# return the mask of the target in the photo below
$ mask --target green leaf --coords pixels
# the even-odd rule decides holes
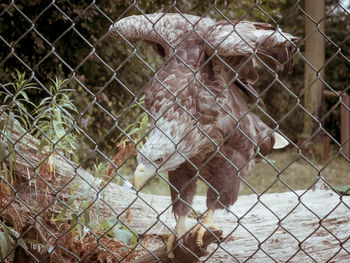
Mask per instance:
[[[14,124],[15,116],[14,112],[10,112],[9,115],[9,123],[10,125],[9,130],[11,130],[11,135],[12,133],[12,131],[14,127]]]
[[[26,101],[27,101],[28,103],[29,99],[25,91],[24,90],[23,88],[19,93],[19,95],[23,95],[22,96],[25,100]]]
[[[39,117],[40,119],[51,116],[52,114],[52,108],[50,107],[46,107],[48,108],[44,108],[42,112],[41,110],[41,116]]]
[[[13,97],[9,94],[7,95],[6,95],[4,99],[4,103],[9,99]]]
[[[85,211],[83,215],[85,225],[89,225],[90,223],[90,216],[89,211]]]
[[[26,118],[18,116],[16,120],[15,118],[15,124],[20,130],[21,135],[24,135],[22,134],[26,131],[24,130],[28,130],[28,120]],[[24,125],[25,129],[22,127],[21,122]]]
[[[77,108],[72,104],[70,103],[65,103],[61,105],[61,107],[65,107],[70,109],[75,112],[78,112]]]
[[[131,245],[133,236],[133,233],[129,230],[121,228],[114,227],[113,230],[113,234],[116,239],[121,241],[128,245]]]
[[[61,138],[63,135],[64,137],[65,131],[62,127],[62,125],[59,121],[53,120],[53,127],[55,132],[57,136],[57,138]]]
[[[54,220],[55,221],[59,221],[63,220],[65,215],[68,208],[68,207],[66,207],[68,206],[70,207],[71,207],[73,203],[79,196],[77,195],[73,195],[70,197],[69,198],[66,203],[67,206],[63,206],[64,207]],[[77,187],[80,187],[78,186],[80,185],[76,186]],[[74,189],[76,190],[78,188]]]
[[[334,189],[338,191],[340,193],[344,195],[350,195],[350,185],[346,185],[348,186],[335,186]]]
[[[111,237],[114,237],[113,231],[114,230],[110,228],[117,223],[117,219],[107,219],[101,224],[102,228],[106,231],[108,231],[107,235]]]
[[[85,225],[89,225],[90,223],[90,215],[88,210],[86,210],[83,214],[84,223]],[[86,209],[89,207],[89,202],[87,201],[83,201],[82,204],[83,208]]]
[[[79,144],[75,141],[77,140],[68,140],[68,142],[72,149],[77,149],[78,145]]]
[[[54,116],[57,121],[61,121],[61,110],[58,108],[54,108],[53,111]]]
[[[7,150],[7,145],[6,141],[0,139],[0,156],[1,156],[0,159],[1,163],[2,161],[4,166],[5,164],[5,162],[3,162],[3,158],[2,160],[3,156],[7,156],[6,155],[7,153],[6,148]]]
[[[133,126],[136,124],[132,123],[128,125],[124,130],[125,133],[128,133],[129,129],[133,127]],[[119,137],[124,135],[124,133],[119,133],[121,134],[117,137],[119,138]]]
[[[126,134],[130,135],[128,136],[130,136],[138,132],[139,130],[139,128],[134,128]]]
[[[93,204],[95,208],[97,215],[98,224],[100,221],[100,216],[101,218],[99,207],[99,202],[94,202]]]
[[[7,120],[5,119],[1,119],[0,122],[0,130],[5,130],[7,125]]]
[[[25,242],[21,237],[20,239],[20,234],[12,228],[5,225],[0,225],[0,229],[4,230],[2,231],[4,232],[0,231],[0,258],[2,258],[6,257],[13,248],[14,244],[15,245],[14,241],[16,238],[16,244],[17,244],[26,250],[28,250],[28,248]]]
[[[12,239],[12,237],[10,242],[9,243],[10,238],[8,234],[8,233],[0,231],[0,257],[1,259],[7,256],[8,256],[9,251],[11,250],[14,244]]]
[[[37,108],[40,109],[40,107],[47,103],[47,102],[51,102],[52,97],[51,99],[51,97],[47,97],[43,99],[42,100]]]
[[[101,225],[102,228],[107,231],[107,229],[108,231],[110,227],[109,224],[108,220],[104,220]]]
[[[125,226],[123,226],[119,221],[116,225],[117,219],[108,219],[110,220],[105,220],[102,224],[103,229],[107,231],[108,230],[113,226],[114,226],[112,229],[113,237],[118,240],[122,241],[126,244],[129,245],[133,245],[137,243],[137,236],[133,234],[133,232]],[[111,234],[111,230],[108,234],[109,235]]]
[[[69,95],[68,95],[64,93],[63,94],[63,89],[60,93],[60,95],[64,98],[59,99],[59,102],[63,102],[63,103],[67,101],[70,101]]]
[[[138,135],[138,141],[140,141],[145,135],[147,128],[148,130],[149,124],[149,120],[147,115],[145,115],[142,119],[140,126],[139,132]]]
[[[41,90],[39,88],[35,86],[35,83],[29,83],[25,85],[26,86],[21,89],[23,91],[30,89],[31,91],[32,89]]]
[[[78,184],[75,185],[75,186],[70,189],[71,194],[72,196],[75,192],[76,194],[76,192],[80,185]]]

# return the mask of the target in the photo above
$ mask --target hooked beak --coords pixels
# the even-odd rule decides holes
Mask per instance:
[[[289,143],[283,136],[276,132],[273,132],[272,136],[273,135],[275,139],[275,142],[273,146],[273,149],[281,149],[287,146]]]
[[[156,169],[154,167],[146,166],[142,163],[139,163],[134,173],[133,179],[133,183],[135,187],[135,188],[139,190],[155,173]]]

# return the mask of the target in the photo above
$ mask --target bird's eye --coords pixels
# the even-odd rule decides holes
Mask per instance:
[[[158,53],[161,57],[165,57],[165,51],[162,45],[158,44],[157,43],[156,49]]]
[[[154,161],[154,162],[159,165],[160,164],[163,162],[163,158],[159,158]]]

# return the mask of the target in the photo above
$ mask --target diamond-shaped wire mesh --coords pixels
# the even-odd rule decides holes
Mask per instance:
[[[1,81],[0,100],[0,262],[314,262],[350,262],[350,73],[350,2],[346,0],[264,1],[158,1],[6,1],[0,4],[0,71]]]

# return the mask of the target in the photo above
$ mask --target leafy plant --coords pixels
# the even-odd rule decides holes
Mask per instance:
[[[0,98],[3,97],[3,101],[0,106],[0,112],[4,112],[9,116],[8,118],[0,119],[0,130],[3,132],[0,134],[0,138],[5,135],[5,131],[10,135],[13,131],[14,125],[19,126],[21,133],[28,129],[30,121],[29,115],[30,109],[28,106],[36,107],[29,99],[26,91],[30,89],[38,89],[34,85],[34,83],[29,83],[26,79],[25,73],[21,73],[17,70],[15,75],[13,74],[14,81],[8,85],[4,85],[4,91],[0,90]]]
[[[128,125],[124,130],[125,133],[134,140],[137,144],[138,149],[142,149],[143,143],[146,138],[146,133],[148,130],[150,126],[150,124],[148,116],[146,112],[142,112],[135,120],[135,121]],[[140,99],[139,104],[144,104],[145,96],[144,96]],[[134,103],[131,107],[131,109],[136,107],[138,104]],[[125,134],[122,140],[128,141],[126,140],[128,140],[126,135]]]
[[[123,241],[126,245],[133,246],[137,244],[137,238],[138,238],[131,229],[122,224],[119,220],[115,219],[111,219],[109,220],[105,220],[102,225],[105,231],[109,231],[107,233],[108,236],[116,238],[118,240]]]
[[[100,162],[102,163],[94,164],[94,170],[91,171],[95,178],[103,178],[106,173],[106,171],[108,163],[106,162]]]
[[[78,146],[78,135],[79,131],[76,127],[74,118],[71,113],[79,113],[70,98],[75,90],[65,87],[67,80],[62,80],[57,77],[51,82],[54,84],[49,87],[49,91],[52,95],[43,99],[35,110],[36,118],[35,123],[39,129],[34,136],[40,140],[38,151],[41,151],[46,145],[51,150],[62,151],[64,155],[78,162],[76,153],[75,152]]]
[[[85,185],[84,193],[80,194],[75,193],[80,185],[77,185],[71,189],[71,194],[67,201],[66,200],[66,205],[60,212],[52,221],[58,222],[63,225],[68,224],[72,227],[71,231],[75,237],[79,239],[83,239],[85,235],[89,230],[90,228],[94,228],[96,227],[90,218],[89,208],[90,202],[94,200],[90,195],[91,190],[89,185]],[[98,214],[100,210],[95,206]],[[73,214],[72,210],[75,211]],[[81,211],[82,213],[78,215]]]
[[[31,89],[37,89],[33,83],[29,83],[26,79],[25,74],[16,70],[16,74],[13,74],[14,82],[3,85],[4,89],[0,91],[0,98],[2,102],[0,106],[0,154],[1,158],[0,161],[3,161],[2,158],[6,158],[8,163],[2,162],[0,168],[0,176],[7,179],[10,184],[13,184],[14,167],[16,162],[15,146],[12,140],[14,131],[14,127],[17,127],[21,135],[27,130],[30,124],[30,114],[29,116],[30,107],[36,106],[30,101],[26,92]],[[4,183],[0,187],[2,191],[5,190]],[[9,193],[11,189],[7,189]]]

